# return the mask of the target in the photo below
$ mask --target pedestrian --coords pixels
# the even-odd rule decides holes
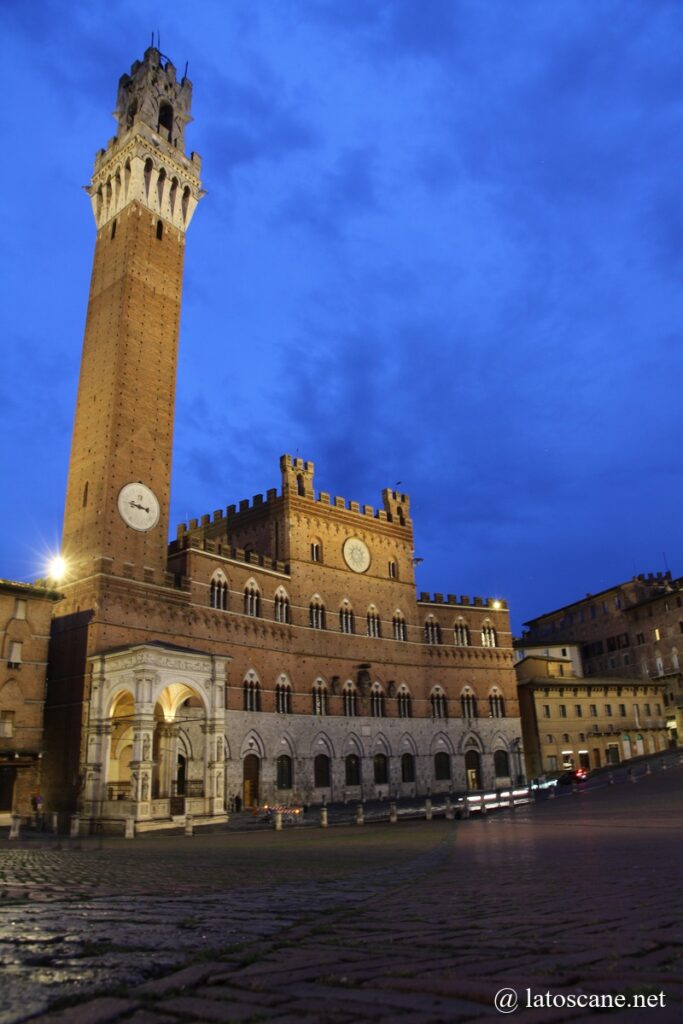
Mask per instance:
[[[242,800],[238,792],[235,796],[234,800],[234,804],[235,812],[238,813],[241,811],[242,804]]]

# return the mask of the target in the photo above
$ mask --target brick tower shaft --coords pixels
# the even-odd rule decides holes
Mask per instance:
[[[199,157],[184,155],[184,128],[190,119],[191,85],[185,77],[178,83],[174,67],[154,47],[120,80],[116,115],[118,131],[105,150],[98,153],[89,192],[98,229],[85,332],[66,499],[63,544],[69,579],[84,578],[102,558],[116,574],[129,562],[138,576],[145,567],[161,571],[166,563],[178,335],[181,301],[185,232],[201,194]]]

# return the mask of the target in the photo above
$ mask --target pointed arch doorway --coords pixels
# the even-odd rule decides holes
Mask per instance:
[[[250,753],[245,756],[243,763],[243,805],[245,808],[258,806],[259,800],[260,766],[260,760],[258,756]]]

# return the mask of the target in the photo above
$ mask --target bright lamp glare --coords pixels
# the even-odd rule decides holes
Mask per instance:
[[[66,562],[62,556],[55,556],[50,562],[48,568],[49,576],[56,581],[62,580],[66,573]]]

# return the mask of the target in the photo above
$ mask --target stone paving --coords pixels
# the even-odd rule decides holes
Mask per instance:
[[[683,1021],[683,766],[612,786],[573,793],[524,809],[461,822],[418,822],[297,832],[191,839],[116,841],[70,853],[29,849],[13,852],[0,880],[7,895],[0,919],[8,1008],[0,1020],[71,1024],[176,1024],[203,1021],[351,1022],[486,1022],[501,1019],[493,1001],[500,989],[515,990],[521,1003],[513,1019],[526,1022],[587,1021],[596,1011],[571,1002],[619,996],[627,1003],[609,1019],[660,1024]],[[55,997],[100,991],[98,998],[39,1014]],[[66,887],[78,893],[77,901],[63,898]],[[550,1005],[525,1007],[531,996]],[[31,898],[16,899],[18,883]]]

